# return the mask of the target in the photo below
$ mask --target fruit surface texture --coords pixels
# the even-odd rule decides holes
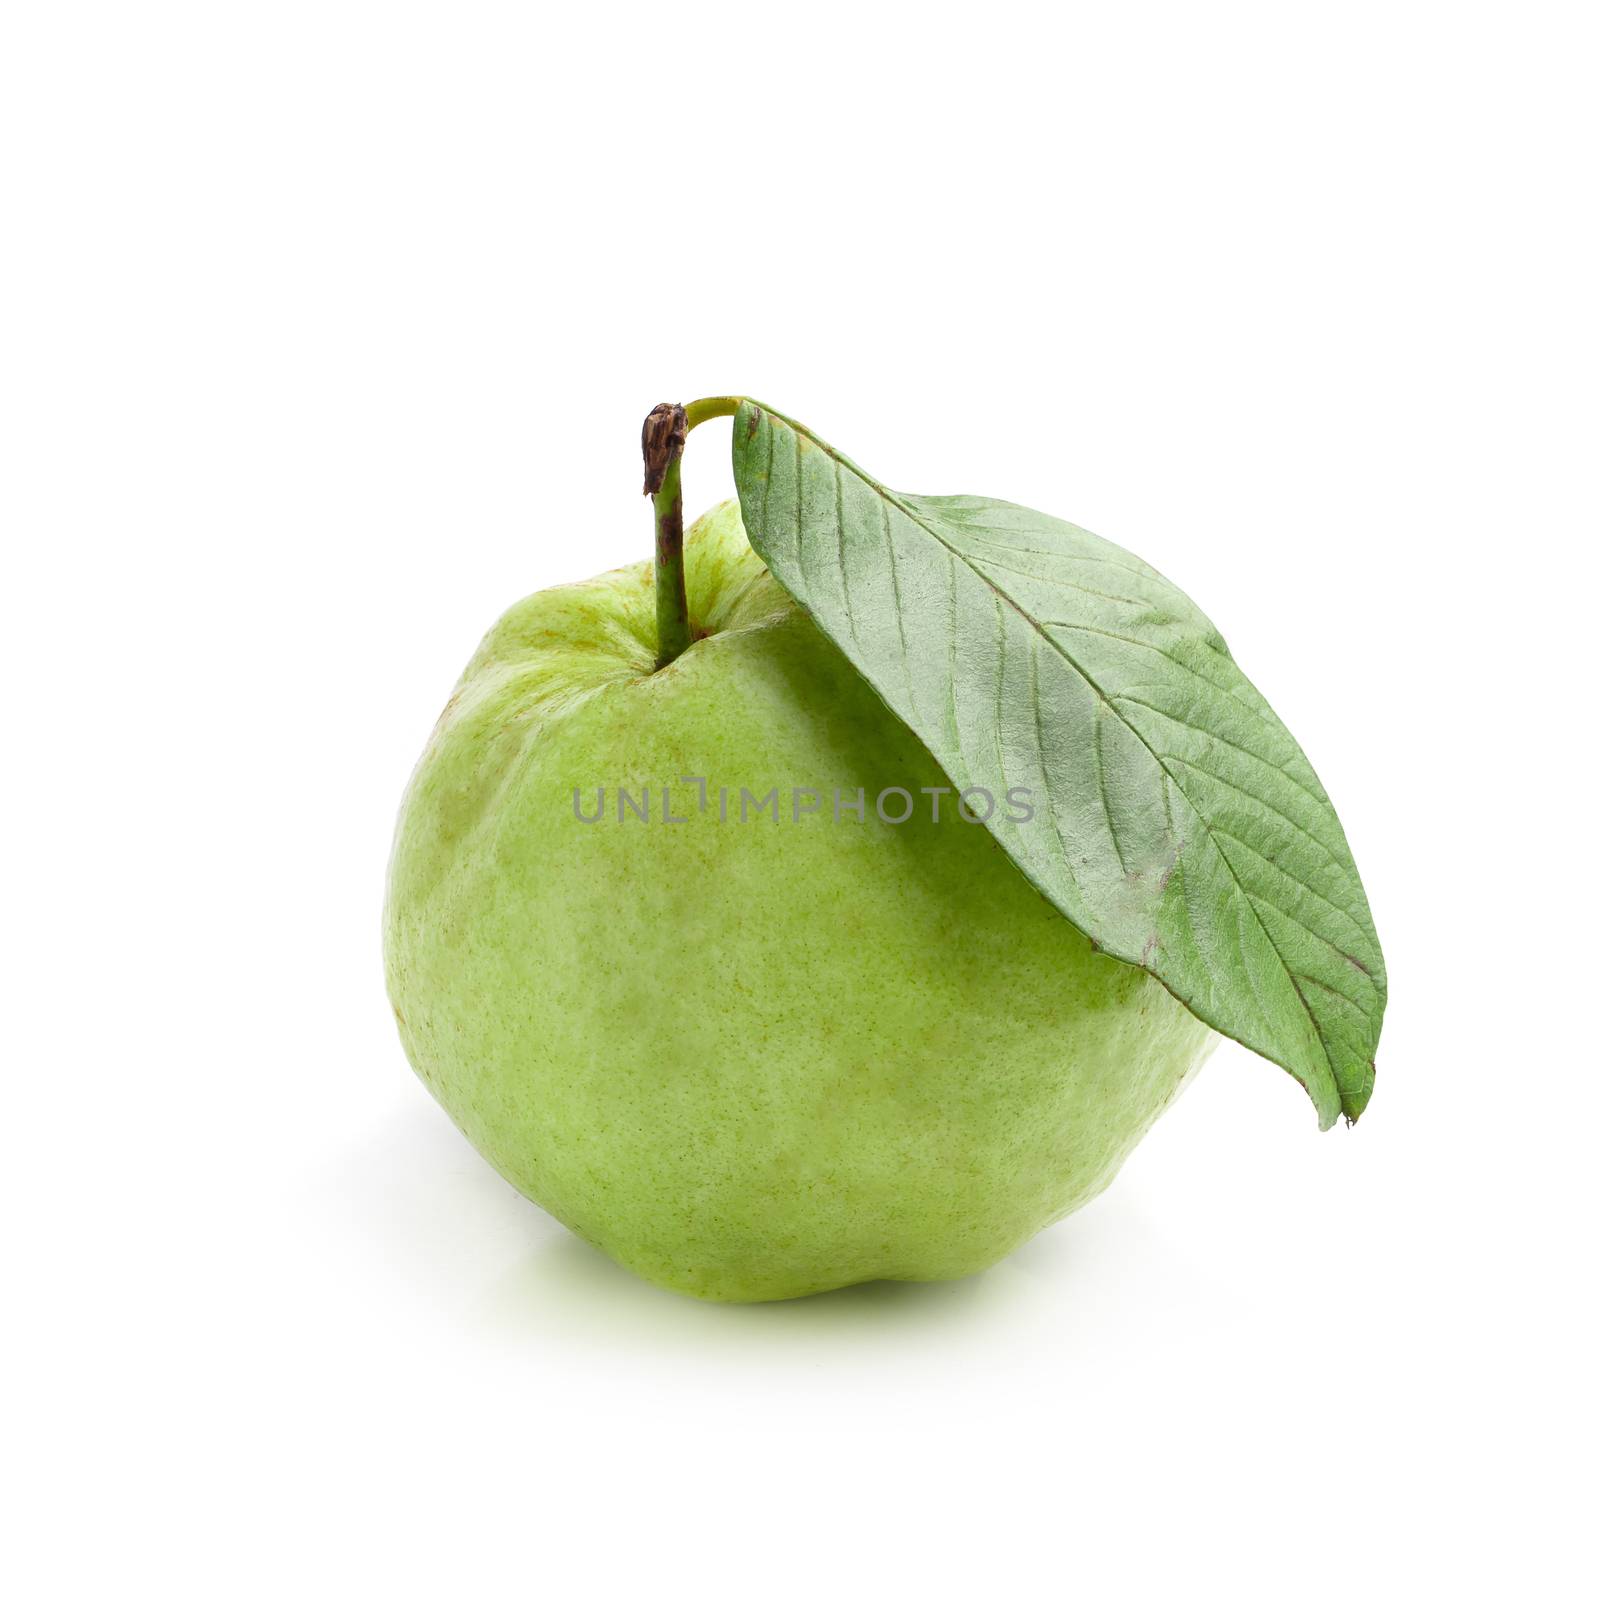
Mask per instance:
[[[1030,886],[984,828],[963,819],[948,791],[934,822],[928,792],[949,785],[931,756],[765,570],[729,501],[689,531],[685,561],[694,645],[657,671],[654,581],[649,563],[534,595],[510,609],[482,643],[437,725],[404,799],[391,864],[383,937],[389,993],[412,1066],[469,1139],[516,1188],[628,1269],[672,1290],[722,1302],[783,1299],[876,1279],[944,1280],[980,1271],[1098,1193],[1208,1054],[1215,1036],[1145,972],[1104,955]],[[876,798],[894,789],[913,798],[912,815],[898,825],[879,817]]]

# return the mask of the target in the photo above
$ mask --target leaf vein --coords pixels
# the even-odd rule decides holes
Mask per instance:
[[[1238,743],[1208,729],[1201,728],[1153,703],[1119,691],[1111,697],[1117,704],[1133,704],[1149,710],[1192,731],[1238,752],[1262,764],[1286,779],[1320,807],[1327,803],[1325,795],[1320,795],[1298,779],[1285,767]]]

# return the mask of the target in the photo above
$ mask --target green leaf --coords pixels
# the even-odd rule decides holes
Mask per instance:
[[[1386,992],[1385,967],[1361,884],[1335,811],[1298,745],[1240,670],[1214,627],[1188,598],[1139,558],[1076,526],[1000,500],[896,494],[793,420],[746,400],[735,415],[733,459],[741,510],[752,547],[962,789],[1031,791],[1034,820],[1014,822],[1000,803],[986,826],[1046,899],[1111,955],[1148,970],[1201,1020],[1284,1067],[1307,1088],[1323,1127],[1359,1115],[1369,1099]]]

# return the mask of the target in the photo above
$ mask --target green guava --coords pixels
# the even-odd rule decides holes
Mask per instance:
[[[385,909],[386,980],[405,1047],[418,1074],[473,1144],[513,1185],[577,1233],[647,1280],[708,1300],[751,1301],[796,1297],[872,1279],[947,1280],[980,1271],[1098,1193],[1211,1050],[1215,1036],[1145,972],[1102,954],[1028,884],[920,745],[762,566],[730,501],[691,529],[684,557],[694,644],[657,671],[654,578],[649,562],[532,596],[510,609],[480,646],[437,725],[402,804]]]

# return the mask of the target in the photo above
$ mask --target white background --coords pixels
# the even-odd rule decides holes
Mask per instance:
[[[6,1572],[14,1595],[701,1594],[1593,1594],[1596,1139],[1594,684],[1596,375],[1593,46],[1580,5],[881,6],[79,5],[12,4],[0,29],[0,358],[6,739],[4,1112]],[[978,1280],[740,1309],[685,1302],[630,1279],[511,1192],[464,1143],[406,1068],[382,992],[377,925],[390,826],[411,762],[479,634],[517,596],[646,555],[636,433],[650,404],[734,389],[777,403],[901,488],[997,494],[1070,517],[1141,553],[1197,597],[1310,753],[1343,815],[1387,949],[1393,993],[1374,1102],[1359,1128],[1324,1134],[1286,1074],[1226,1045],[1103,1198]],[[731,492],[724,423],[696,434],[685,470],[691,510]]]

